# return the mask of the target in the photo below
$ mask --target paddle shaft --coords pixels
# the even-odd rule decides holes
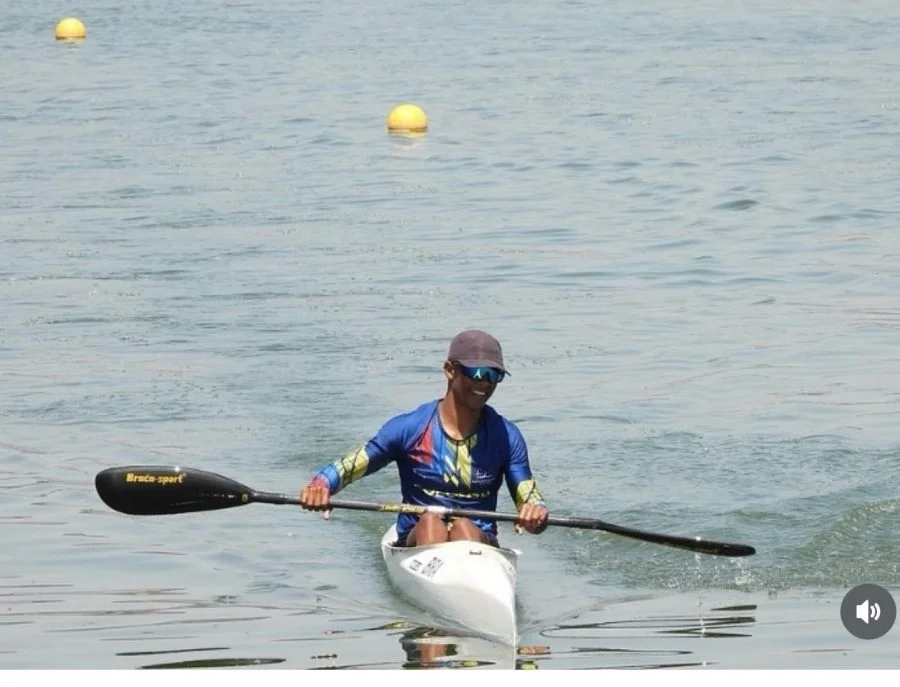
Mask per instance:
[[[149,466],[131,466],[105,469],[96,475],[95,484],[99,496],[113,510],[134,515],[161,515],[225,509],[256,503],[283,505],[302,505],[300,499],[280,493],[257,491],[222,475],[192,468]],[[580,517],[548,516],[547,525],[603,531],[635,539],[712,555],[731,556],[746,556],[755,554],[753,546],[708,540],[698,537],[688,537],[650,532],[608,523],[598,519]],[[518,514],[437,506],[425,506],[402,503],[372,503],[337,498],[330,500],[330,507],[335,508],[397,514],[421,515],[433,513],[442,517],[450,517],[515,522],[519,520]]]
[[[547,517],[547,526],[554,526],[602,531],[640,540],[708,554],[730,556],[745,556],[755,554],[755,549],[747,545],[713,541],[700,538],[655,533],[613,524],[596,519],[580,517],[552,516]],[[444,517],[459,517],[499,521],[516,522],[520,518],[517,514],[436,506],[424,506],[400,503],[374,503],[341,499],[330,499],[330,505],[335,508],[400,514],[421,515],[431,513]],[[300,499],[280,494],[265,492],[253,492],[250,497],[251,501],[274,504],[293,504],[300,505]]]

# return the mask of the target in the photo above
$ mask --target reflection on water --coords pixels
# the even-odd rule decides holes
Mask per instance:
[[[511,669],[515,663],[515,650],[509,646],[478,637],[463,635],[439,628],[420,626],[405,621],[396,621],[370,628],[373,631],[387,632],[388,635],[397,635],[405,658],[400,667],[404,669],[429,669],[488,668],[492,667]]]
[[[655,641],[653,648],[638,648],[655,635],[675,635],[687,637],[722,638],[750,637],[749,629],[755,622],[756,604],[713,607],[706,615],[688,616],[662,616],[637,619],[558,624],[540,631],[539,635],[553,641],[553,645],[541,644],[522,644],[515,649],[483,639],[461,635],[441,629],[410,625],[402,620],[370,629],[390,632],[400,630],[399,641],[406,658],[401,667],[408,669],[465,668],[537,669],[542,666],[558,668],[668,668],[711,665],[710,661],[697,658],[693,650],[680,648],[664,649]],[[623,639],[630,634],[635,646],[618,646],[602,645],[572,646],[573,641]]]
[[[211,658],[209,659],[195,659],[180,661],[171,661],[160,663],[155,663],[139,666],[143,669],[172,669],[195,668],[216,668],[269,665],[282,663],[287,659],[281,658]],[[216,646],[212,647],[199,647],[179,649],[163,650],[129,651],[119,652],[115,655],[124,657],[133,656],[153,656],[189,653],[216,652],[230,651],[229,647]]]
[[[667,613],[640,606],[648,601],[657,604],[662,600],[634,600],[599,608],[574,620],[525,630],[526,642],[514,647],[405,619],[387,621],[391,610],[343,603],[316,595],[309,605],[298,605],[296,597],[276,603],[251,602],[237,594],[214,594],[205,599],[190,596],[183,588],[151,588],[94,590],[63,584],[24,583],[0,585],[5,608],[0,613],[0,625],[17,625],[23,643],[7,648],[8,655],[19,667],[39,663],[41,655],[29,656],[26,647],[40,645],[26,634],[40,630],[35,622],[40,618],[44,633],[65,634],[73,655],[59,658],[62,664],[79,666],[84,654],[113,656],[117,666],[141,669],[254,667],[275,666],[320,669],[503,669],[576,668],[654,668],[717,665],[710,643],[702,644],[702,658],[693,642],[697,638],[748,639],[756,622],[757,604],[724,604],[685,612],[685,596]]]
[[[544,621],[523,627],[523,642],[515,648],[412,620],[392,603],[380,606],[378,597],[368,600],[304,595],[296,590],[280,590],[277,597],[242,594],[240,590],[203,596],[178,588],[97,589],[81,584],[32,581],[15,583],[8,577],[0,588],[0,627],[7,626],[9,639],[0,649],[6,668],[31,668],[45,666],[47,644],[53,642],[55,663],[68,669],[91,668],[99,664],[134,669],[257,667],[333,670],[364,669],[605,669],[712,667],[806,667],[813,652],[819,666],[887,667],[897,663],[887,644],[857,642],[843,628],[837,611],[842,593],[816,594],[785,598],[775,595],[735,598],[733,591],[633,596],[604,602],[569,620]]]
[[[747,637],[749,633],[726,632],[714,629],[726,626],[745,626],[755,622],[755,617],[750,615],[711,617],[690,618],[686,617],[655,617],[631,620],[576,624],[563,624],[541,631],[542,635],[568,638],[583,637],[582,630],[598,630],[622,628],[648,630],[655,630],[660,633],[693,635],[698,634],[710,637]],[[711,609],[714,611],[756,611],[755,605]]]
[[[696,653],[689,649],[661,649],[656,641],[651,648],[638,648],[657,635],[711,638],[745,638],[753,636],[749,631],[737,632],[735,628],[749,628],[756,623],[756,604],[713,607],[707,614],[694,616],[678,615],[653,616],[634,619],[559,624],[541,631],[541,636],[554,640],[554,644],[572,641],[632,641],[632,646],[589,645],[549,651],[538,660],[563,660],[570,663],[573,659],[591,658],[592,667],[637,668],[665,668],[712,665],[712,661],[701,659],[689,660]]]
[[[234,667],[257,666],[275,664],[284,662],[287,659],[281,658],[222,658],[224,659],[192,660],[178,662],[162,663],[143,666],[146,669],[174,669],[197,668],[221,668]]]
[[[406,655],[406,661],[401,665],[404,669],[496,667],[511,668],[514,659],[513,648],[475,638],[456,635],[439,629],[418,627],[403,632],[400,637],[400,644]]]

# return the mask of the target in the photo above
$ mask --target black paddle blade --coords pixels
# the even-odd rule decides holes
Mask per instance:
[[[223,509],[244,505],[251,501],[253,490],[233,480],[217,474],[190,468],[149,466],[130,466],[104,469],[95,476],[95,487],[100,497],[109,508],[120,512],[133,515],[163,515]]]

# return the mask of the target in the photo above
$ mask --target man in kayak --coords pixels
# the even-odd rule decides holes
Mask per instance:
[[[525,440],[516,425],[487,405],[497,386],[509,374],[504,365],[501,345],[492,335],[480,330],[466,330],[452,339],[443,369],[447,382],[446,396],[425,403],[412,411],[393,417],[368,441],[342,458],[322,468],[300,492],[302,508],[330,512],[330,497],[352,482],[377,471],[392,462],[397,462],[403,502],[419,505],[495,511],[499,492],[504,478],[519,515],[517,526],[537,535],[546,528],[548,512],[531,472]],[[428,513],[421,516],[400,514],[397,521],[398,545],[421,546],[456,540],[473,540],[498,546],[496,521],[491,520],[456,518],[446,522],[440,515]]]

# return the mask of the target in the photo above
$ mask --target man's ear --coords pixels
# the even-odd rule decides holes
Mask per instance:
[[[454,364],[449,361],[445,361],[443,364],[443,370],[448,381],[452,381],[455,376],[456,370]]]

